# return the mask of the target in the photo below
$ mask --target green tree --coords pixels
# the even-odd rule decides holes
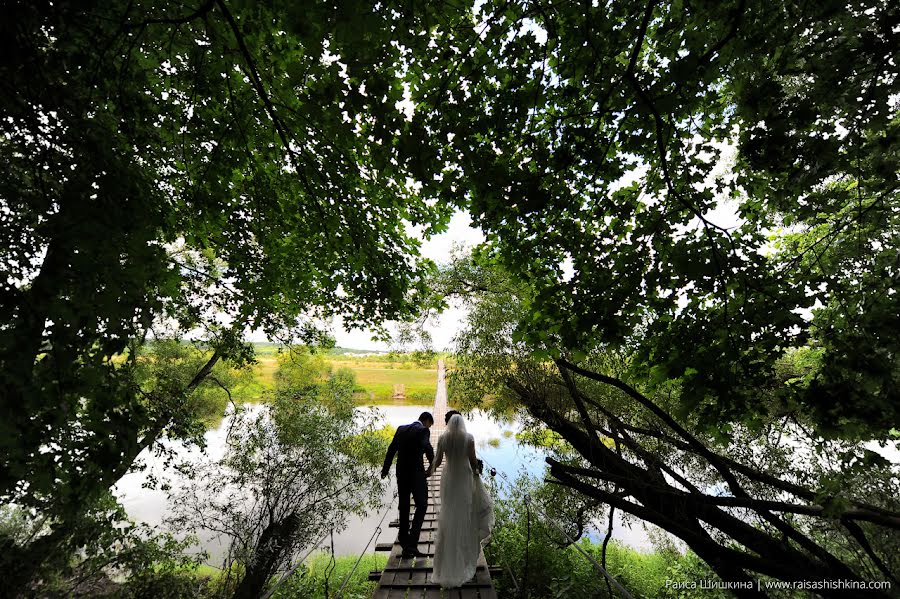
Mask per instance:
[[[680,536],[725,579],[742,580],[753,572],[781,578],[836,577],[897,578],[893,540],[897,524],[896,488],[887,465],[857,441],[893,441],[900,403],[900,324],[898,203],[898,44],[900,8],[875,0],[850,3],[648,2],[578,3],[496,0],[472,8],[472,27],[434,26],[435,54],[411,62],[416,117],[428,126],[441,173],[424,190],[467,208],[488,239],[479,254],[511,278],[515,298],[503,305],[470,277],[458,277],[492,309],[475,313],[467,366],[481,389],[506,403],[522,405],[577,447],[584,464],[554,464],[557,481],[657,523]],[[792,459],[778,433],[800,436],[823,459]],[[765,443],[765,467],[750,467],[755,443]],[[754,513],[752,527],[734,514],[748,505]],[[804,351],[811,359],[800,369],[790,361]],[[619,497],[615,485],[626,485],[634,501]],[[620,441],[614,450],[604,446],[600,434]]]
[[[429,263],[416,259],[420,238],[407,235],[406,222],[423,226],[425,236],[443,228],[449,207],[424,201],[407,182],[419,154],[402,107],[401,42],[419,37],[420,24],[353,3],[307,5],[209,0],[186,4],[123,1],[70,3],[14,1],[5,5],[0,37],[3,118],[0,122],[0,314],[0,501],[44,509],[54,524],[39,546],[1,556],[2,568],[24,581],[75,533],[71,526],[130,466],[137,454],[163,437],[177,438],[194,429],[190,411],[182,410],[223,359],[239,367],[252,357],[241,338],[245,329],[260,329],[283,340],[316,341],[315,319],[339,313],[352,325],[372,325],[411,313]],[[139,345],[160,325],[177,337],[191,332],[209,347],[208,359],[162,403],[137,380]]]
[[[682,412],[702,412],[710,425],[765,413],[773,404],[813,416],[822,435],[882,437],[898,422],[898,342],[900,330],[898,203],[900,78],[895,54],[900,8],[880,1],[796,3],[618,1],[610,4],[496,0],[478,4],[470,28],[435,27],[433,37],[443,60],[413,58],[411,70],[418,117],[429,127],[442,173],[425,190],[468,208],[490,243],[484,251],[535,288],[518,330],[523,339],[558,356],[560,347],[587,353],[600,345],[619,347],[638,342],[634,374],[657,381],[680,380]],[[776,362],[790,350],[810,343],[822,349],[821,362],[809,386],[780,386],[773,396],[756,392],[771,385]]]
[[[464,289],[482,288],[486,280],[498,283],[490,290],[466,295],[472,304],[466,330],[459,338],[457,368],[451,379],[451,392],[458,403],[469,408],[487,406],[496,411],[521,410],[539,425],[557,433],[566,443],[549,445],[549,480],[575,494],[569,503],[620,510],[651,523],[681,539],[724,580],[751,582],[752,589],[737,594],[751,596],[757,593],[751,577],[790,580],[895,580],[900,567],[897,558],[900,506],[894,466],[857,440],[825,440],[810,427],[811,416],[772,412],[763,421],[719,420],[727,435],[713,429],[702,412],[677,416],[685,389],[678,380],[652,381],[631,374],[640,353],[604,348],[576,357],[571,349],[555,360],[523,340],[518,327],[532,305],[532,288],[488,264],[482,277],[471,264],[463,271],[473,279]],[[809,375],[809,360],[800,354],[779,361],[780,385],[798,384]],[[774,395],[778,388],[759,388],[760,395]],[[565,506],[567,502],[556,498],[550,505]]]
[[[494,581],[499,596],[514,597],[517,584],[522,595],[526,586],[528,596],[547,598],[609,598],[621,596],[604,578],[594,565],[572,545],[572,541],[604,567],[607,572],[636,598],[656,599],[679,597],[672,589],[672,583],[697,583],[701,580],[717,581],[715,574],[691,552],[683,554],[673,547],[663,547],[647,552],[637,551],[614,541],[610,543],[597,543],[581,537],[587,517],[595,517],[599,503],[590,499],[587,504],[583,495],[575,495],[559,485],[543,483],[526,475],[520,475],[514,480],[497,480],[503,490],[495,505],[497,521],[490,544],[485,547],[486,560],[491,563],[504,566],[504,574]],[[684,592],[684,596],[723,599],[730,596],[724,592],[710,592],[695,589]],[[557,526],[566,529],[567,538],[561,534]]]
[[[384,487],[376,474],[380,464],[370,458],[375,419],[361,419],[352,399],[353,377],[350,371],[342,369],[330,374],[321,370],[313,377],[294,378],[292,383],[279,385],[276,403],[254,415],[240,413],[230,425],[227,454],[219,461],[193,465],[194,479],[175,499],[173,525],[180,529],[206,529],[223,535],[230,545],[225,559],[223,591],[236,598],[259,598],[274,575],[289,568],[291,559],[332,530],[341,531],[349,514],[362,514],[380,504]],[[310,385],[310,378],[319,380]]]

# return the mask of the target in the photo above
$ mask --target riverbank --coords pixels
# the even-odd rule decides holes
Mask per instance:
[[[596,567],[583,555],[582,551],[598,561],[602,560],[602,544],[583,540],[575,547],[549,548],[534,539],[527,565],[530,573],[525,577],[524,539],[507,537],[501,534],[484,549],[489,562],[503,570],[494,580],[499,599],[514,599],[519,596],[516,585],[527,585],[530,595],[542,597],[591,598],[607,596],[606,584]],[[668,549],[640,552],[612,540],[607,549],[606,570],[634,596],[672,599],[683,596],[684,584],[718,580],[692,552],[682,553]],[[340,588],[344,597],[369,597],[377,584],[368,580],[369,572],[385,567],[385,554],[373,553],[333,556],[327,548],[315,552],[288,578],[280,584],[273,595],[274,599],[323,599],[333,597]],[[181,575],[192,580],[192,584],[184,583],[181,588],[198,588],[196,597],[205,597],[223,584],[224,576],[221,571],[207,566],[202,566]],[[728,595],[708,584],[709,588],[697,587],[690,596],[704,599],[725,599]],[[504,559],[500,555],[512,556],[512,560]]]

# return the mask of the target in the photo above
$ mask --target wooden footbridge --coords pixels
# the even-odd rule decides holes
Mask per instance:
[[[390,553],[384,570],[370,572],[370,580],[378,580],[378,585],[372,599],[495,599],[496,595],[490,575],[498,573],[499,569],[489,568],[482,552],[479,558],[474,579],[455,589],[443,589],[431,580],[438,512],[440,511],[440,483],[443,465],[428,480],[429,503],[417,548],[428,557],[420,558],[402,558],[402,548],[398,542],[378,544],[376,550]],[[431,444],[436,447],[438,438],[445,428],[444,417],[448,409],[444,364],[442,360],[438,362],[437,389],[432,413],[436,421],[431,430]],[[396,520],[390,523],[390,527],[399,527]]]

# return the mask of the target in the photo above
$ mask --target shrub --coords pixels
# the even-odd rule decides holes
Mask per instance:
[[[485,549],[487,562],[504,567],[504,573],[494,580],[499,598],[516,598],[516,586],[527,586],[528,594],[535,598],[598,599],[610,597],[602,575],[592,563],[573,546],[566,546],[563,537],[549,522],[531,510],[530,525],[524,497],[528,493],[536,504],[545,505],[549,516],[562,523],[570,535],[576,535],[575,517],[565,517],[566,512],[576,513],[581,508],[566,489],[544,485],[535,479],[524,476],[519,478],[495,504],[497,519],[491,542]],[[696,582],[716,579],[710,568],[693,553],[683,554],[673,548],[665,548],[643,553],[612,540],[607,547],[606,570],[635,597],[677,599],[688,597],[719,599],[727,596],[720,591],[704,589],[679,590],[665,582]],[[602,545],[582,537],[577,547],[592,556],[599,564],[602,560]]]

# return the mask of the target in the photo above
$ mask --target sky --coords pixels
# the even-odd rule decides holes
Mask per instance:
[[[447,262],[454,245],[462,245],[466,247],[472,247],[485,240],[479,229],[472,228],[469,214],[457,211],[451,219],[447,232],[435,236],[422,242],[421,255],[438,263]],[[451,349],[454,336],[458,333],[464,323],[466,314],[462,308],[452,306],[432,322],[427,323],[425,328],[431,334],[435,350]],[[389,350],[388,344],[372,340],[372,333],[367,330],[346,331],[338,318],[332,324],[337,347],[367,350]]]

